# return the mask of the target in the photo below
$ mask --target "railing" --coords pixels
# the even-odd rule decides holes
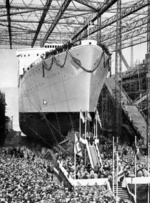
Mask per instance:
[[[23,75],[23,77],[26,73],[28,71],[34,67],[35,65],[39,64],[42,60],[42,58],[38,58],[37,60],[30,64],[27,68],[27,70],[24,70]]]
[[[98,157],[98,159],[101,165],[102,165],[102,162],[100,154],[97,143],[95,143],[97,153]]]
[[[135,203],[136,203],[135,195],[131,192],[127,184],[127,190],[129,194],[133,197]]]
[[[94,166],[93,161],[91,156],[90,151],[88,144],[88,141],[87,140],[80,137],[80,141],[84,144],[86,145],[86,149],[87,149],[90,161],[92,168],[94,168]]]
[[[74,179],[70,178],[69,179],[69,174],[68,173],[62,165],[61,163],[58,163],[58,167],[57,170],[59,170],[59,177],[63,179],[66,186],[67,185],[71,190],[72,186],[72,181],[70,181]]]
[[[145,115],[138,105],[135,105],[137,108],[139,112],[143,117],[145,120],[146,122],[147,119]]]
[[[90,150],[90,149],[87,141],[86,146],[88,153],[90,161],[92,168],[94,168],[94,164],[93,161]]]
[[[122,91],[125,96],[126,97],[128,102],[130,102],[127,104],[132,104],[132,100],[131,99],[128,95],[124,89],[123,87],[122,90],[119,91]]]
[[[38,59],[34,61],[34,62],[29,65],[27,69],[29,68],[30,69],[34,67],[35,65],[39,64],[42,60],[42,58],[38,58]]]

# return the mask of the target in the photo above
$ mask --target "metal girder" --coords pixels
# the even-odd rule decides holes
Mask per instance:
[[[12,41],[11,28],[11,24],[10,11],[10,4],[9,0],[6,0],[6,4],[7,14],[8,25],[9,39],[10,45],[10,49],[12,49]]]
[[[132,37],[137,37],[141,35],[146,33],[147,31],[147,27],[140,27],[140,28],[133,31],[122,36],[122,41],[127,41],[127,40],[132,38],[130,37],[134,38]],[[111,46],[115,44],[116,43],[116,39],[113,39],[112,41],[112,39],[104,44],[107,46]]]
[[[29,20],[25,21],[22,19],[12,19],[11,22],[20,23],[26,24],[29,23],[40,23],[40,21],[38,20]],[[84,23],[80,23],[74,22],[70,21],[72,22],[67,22],[67,25],[84,25]],[[42,25],[44,23],[45,24],[49,24],[54,22],[51,20],[50,21],[46,20],[47,21],[42,22]],[[9,22],[5,19],[0,19],[0,22]],[[59,22],[59,24],[64,25],[66,25],[66,22]]]
[[[95,16],[95,17],[91,19],[91,22],[93,22],[99,17],[106,11],[114,4],[118,1],[116,0],[109,0],[111,1],[108,0],[108,2],[103,3],[102,7],[100,8],[98,12]],[[83,30],[84,32],[85,28],[86,30],[88,26],[88,23],[79,30],[77,30],[75,34],[73,34],[75,35],[71,37],[72,41],[78,41],[76,40],[75,40],[82,32],[84,36]]]
[[[134,46],[147,42],[147,38],[145,37],[141,37],[143,38],[137,38],[133,40],[133,46]],[[131,47],[131,42],[129,41],[127,42],[122,42],[122,49],[125,49]],[[116,48],[114,44],[111,48],[111,52],[117,51],[116,50]]]
[[[149,2],[148,9],[147,23],[147,42],[148,40],[147,47],[147,55],[149,53],[150,55],[150,0],[146,0]],[[150,64],[149,63],[149,65],[150,65]]]
[[[119,109],[121,109],[122,95],[121,93],[122,89],[121,75],[120,73],[122,72],[122,64],[121,57],[119,57],[118,51],[121,55],[122,53],[122,38],[121,27],[122,21],[121,17],[122,7],[122,2],[121,0],[117,0],[117,14],[116,31],[115,44],[116,48],[115,57],[115,80],[118,84],[118,86],[120,90],[118,93],[116,83],[115,86],[115,92],[114,90],[115,96],[115,130],[117,145],[118,143],[118,138],[122,133],[121,129],[122,123],[122,111]],[[116,192],[116,196],[118,196],[118,189]],[[117,183],[118,185],[118,180]]]
[[[136,28],[140,27],[147,24],[148,20],[148,19],[147,15],[146,17],[136,20],[133,22],[129,24],[127,24],[124,28],[122,25],[122,34],[133,30]],[[101,41],[104,42],[111,39],[112,37],[113,39],[116,35],[116,30],[115,30],[111,32],[110,32],[106,35],[107,34],[102,35]]]
[[[37,11],[37,9],[35,9],[24,11],[18,9],[12,12],[11,10],[10,16],[15,15],[17,15],[25,13],[29,13]],[[7,16],[7,12],[5,11],[0,11],[0,17],[2,17]],[[17,10],[18,10],[18,11],[17,12]]]
[[[32,42],[31,47],[33,47],[35,43],[39,33],[41,29],[42,25],[43,24],[47,13],[49,9],[52,2],[52,0],[47,0],[47,1],[44,7],[45,8],[43,12],[40,20],[35,34]]]
[[[41,47],[42,47],[52,32],[60,19],[63,14],[69,5],[71,1],[72,0],[65,0],[57,14],[54,21],[51,25],[44,38],[41,43]]]
[[[147,0],[141,0],[137,1],[137,3],[132,5],[129,7],[122,9],[121,17],[122,19],[126,17],[147,6],[148,4]],[[117,15],[114,15],[114,16],[107,19],[103,21],[102,20],[101,27],[98,27],[96,26],[90,29],[89,34],[89,35],[93,34],[99,30],[104,29],[106,27],[111,25],[117,21]],[[83,33],[82,34],[79,38],[74,41],[78,41],[87,36]]]
[[[129,65],[122,52],[118,51],[120,57],[127,69],[127,70],[131,70],[130,66]]]
[[[23,28],[16,26],[12,26],[11,24],[11,28],[12,28],[24,31],[25,34],[25,32],[28,33],[26,32],[35,33],[35,30],[29,29],[27,31],[27,28]],[[5,24],[0,23],[0,25],[4,27],[8,27],[8,25],[3,25]],[[13,30],[12,31],[13,33]]]
[[[98,8],[94,6],[96,5],[93,5],[90,1],[86,0],[87,1],[83,0],[74,0],[77,2],[92,9],[95,11],[99,11],[96,9]]]
[[[62,19],[73,18],[74,17],[75,18],[81,16],[89,15],[89,12],[85,12],[87,13],[79,13],[81,14],[77,13],[76,14],[72,13],[70,14],[69,12],[69,15],[66,15],[62,16],[61,20]],[[92,13],[92,12],[91,11],[91,13]]]
[[[33,9],[38,10],[42,10],[46,9],[46,8],[39,6],[34,6],[30,5],[30,7],[26,7],[21,5],[14,5],[16,6],[12,5],[11,7],[12,11],[14,9],[20,9],[24,10],[27,9],[32,10]],[[69,11],[74,11],[83,12],[92,11],[93,13],[93,9],[90,9],[86,7],[82,7],[78,8],[78,9],[77,11],[75,7],[70,7],[66,10]],[[51,6],[51,11],[58,11],[60,7],[58,6],[53,6],[52,8]],[[1,6],[1,10],[3,8],[5,8],[5,6]]]

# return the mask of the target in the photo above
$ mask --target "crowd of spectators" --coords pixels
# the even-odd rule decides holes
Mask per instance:
[[[0,194],[1,202],[8,202],[20,203],[24,202],[28,203],[41,202],[49,203],[47,202],[55,203],[64,202],[77,203],[75,202],[84,203],[105,203],[110,202],[115,203],[116,201],[114,195],[104,186],[80,186],[74,187],[71,191],[58,181],[54,181],[53,178],[55,177],[54,172],[54,167],[51,160],[45,159],[36,155],[35,153],[26,147],[5,147],[0,149]],[[101,178],[107,178],[112,183],[113,168],[112,153],[112,142],[106,142],[101,144],[100,151],[102,161],[101,165],[97,164],[92,169],[90,162],[86,162],[82,157],[77,157],[76,162],[76,169],[74,163],[74,156],[66,153],[55,153],[58,163],[61,163],[68,173],[68,177],[79,179],[86,179],[90,178],[94,179]],[[117,149],[119,157],[118,166],[118,172],[122,172],[123,176],[121,177],[129,177],[135,175],[135,166],[134,162],[135,156],[135,152],[134,147],[123,144],[118,144]],[[148,171],[147,167],[146,156],[138,156],[136,168],[137,166],[136,175],[137,177],[148,176]]]
[[[73,203],[79,202],[80,203],[104,203],[110,202],[115,203],[115,199],[112,193],[109,192],[105,186],[100,186],[96,185],[92,187],[88,186],[83,187],[79,185],[70,191],[66,188],[65,188],[63,184],[57,181],[53,181],[54,174],[53,171],[53,166],[50,160],[47,160],[39,157],[26,147],[22,147],[12,148],[6,147],[8,148],[1,148],[0,153],[0,198],[1,202],[5,203],[9,202],[18,203],[24,203],[22,202],[30,203],[41,202],[49,203],[47,202],[54,203],[64,203],[68,202]],[[71,161],[69,157],[62,157],[67,159]]]
[[[108,178],[110,182],[111,183],[112,183],[113,173],[113,149],[112,142],[109,140],[100,145],[100,153],[102,162],[101,164],[97,164],[94,168],[92,168],[90,162],[85,163],[83,158],[79,157],[76,161],[76,172],[75,170],[74,161],[74,157],[69,155],[63,156],[58,156],[58,160],[62,163],[63,167],[67,170],[68,174],[73,178],[79,179],[98,178]],[[147,156],[139,153],[136,154],[135,146],[129,146],[129,145],[125,143],[123,144],[118,144],[115,148],[115,154],[117,150],[118,154],[118,175],[122,174],[122,176],[121,180],[125,177],[143,177],[148,176],[147,160]],[[117,164],[117,159],[115,155],[114,163],[115,170],[116,170]],[[142,144],[140,139],[138,142],[138,146],[139,148]],[[135,155],[136,157],[136,175],[135,172]],[[91,139],[89,138],[88,137],[89,144],[91,144],[89,140]]]
[[[148,176],[148,168],[147,159],[147,155],[143,155],[140,151],[137,153],[134,146],[128,146],[124,144],[123,146],[122,144],[120,151],[119,150],[119,155],[123,168],[124,171],[126,175],[126,177],[131,177],[129,176],[135,177],[133,176],[140,177],[144,177]],[[135,158],[136,160],[136,175],[135,172]]]
[[[59,161],[62,165],[67,171],[68,173],[68,177],[70,176],[74,179],[88,179],[105,178],[112,178],[112,159],[107,159],[103,160],[103,165],[98,164],[98,162],[92,169],[90,162],[87,162],[86,166],[82,157],[77,157],[76,164],[76,170],[75,172],[74,158],[73,156],[67,155],[62,155],[64,156],[59,155],[58,158]]]

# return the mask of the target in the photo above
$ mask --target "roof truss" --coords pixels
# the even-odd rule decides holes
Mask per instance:
[[[71,39],[75,43],[84,38],[89,34],[92,39],[98,39],[97,36],[101,36],[100,41],[110,48],[113,52],[115,50],[116,38],[116,21],[117,13],[116,4],[117,0],[77,0],[46,0],[42,1],[32,0],[19,0],[19,4],[17,0],[9,1],[11,0],[0,0],[0,48],[15,48],[26,47],[43,46],[45,42],[66,43]],[[147,36],[147,29],[148,15],[147,10],[148,4],[148,0],[138,0],[134,1],[133,0],[126,2],[122,1],[122,13],[121,17],[122,21],[122,49],[131,46],[131,37],[133,41],[133,46],[141,42],[146,42]],[[88,22],[93,22],[92,28],[89,28],[89,32],[87,35],[87,30],[90,23]]]

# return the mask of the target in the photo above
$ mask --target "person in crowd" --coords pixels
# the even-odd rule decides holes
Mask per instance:
[[[106,202],[104,203],[110,202],[115,203],[114,195],[108,194],[108,189],[104,186],[100,186],[96,185],[93,187],[88,186],[83,187],[79,186],[76,187],[70,191],[63,186],[59,182],[55,182],[54,167],[51,161],[38,156],[32,151],[26,147],[6,147],[0,149],[0,195],[1,201],[8,202],[12,202],[16,203],[25,202],[33,203],[38,202],[52,202],[50,203],[59,202],[84,202],[91,203]],[[74,157],[69,154],[63,154],[59,152],[55,152],[57,159],[58,163],[61,164],[68,173],[70,177],[74,178],[75,170],[76,169],[76,178],[81,179],[88,179],[107,178],[112,185],[112,172],[113,168],[112,153],[112,148],[111,141],[103,144],[101,148],[103,151],[102,166],[97,165],[92,169],[90,162],[85,167],[83,158],[78,158],[75,168],[74,161]],[[135,172],[134,164],[135,152],[133,147],[123,144],[119,144],[118,150],[120,151],[120,158],[119,165],[118,163],[119,173],[121,170],[124,174],[124,177],[129,177]],[[137,160],[137,169],[136,176],[140,177],[144,176],[148,176],[148,172],[146,158],[140,156],[140,160]],[[121,153],[124,148],[125,153]]]

